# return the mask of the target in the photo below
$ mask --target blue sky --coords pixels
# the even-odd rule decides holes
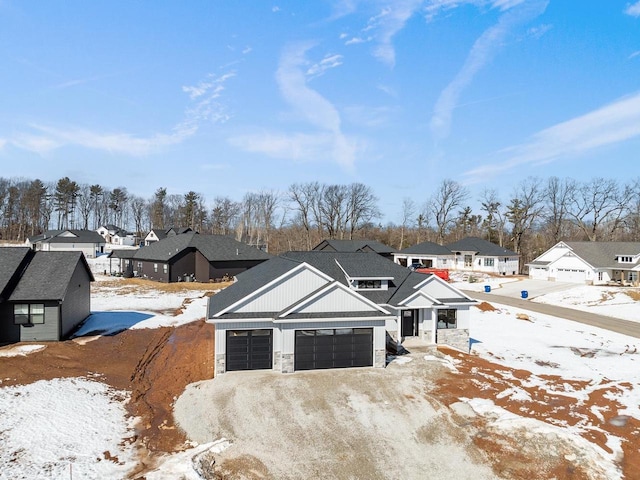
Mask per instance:
[[[149,198],[159,186],[179,195],[194,190],[209,200],[220,194],[238,200],[249,190],[285,190],[294,182],[365,183],[376,192],[386,221],[399,221],[403,197],[423,203],[442,179],[449,178],[467,185],[475,199],[484,188],[497,189],[507,199],[515,184],[528,176],[574,178],[582,182],[599,176],[623,181],[640,176],[640,1],[497,0],[289,1],[88,2],[82,1],[48,2],[0,0],[0,176],[54,181],[66,175],[81,183],[126,187],[131,193]]]

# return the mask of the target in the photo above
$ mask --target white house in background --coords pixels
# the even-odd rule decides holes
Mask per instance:
[[[162,229],[152,229],[145,237],[142,242],[144,246],[148,246],[154,243],[169,237],[181,234],[192,232],[192,228],[186,227],[178,228],[174,227]]]
[[[110,245],[121,246],[134,246],[136,243],[136,236],[132,233],[111,224],[107,224],[99,227],[96,231],[104,238],[106,243]]]
[[[565,242],[561,241],[528,264],[529,278],[563,282],[598,285],[611,283],[639,286],[640,258],[640,242]]]
[[[442,269],[446,269],[453,268],[454,256],[452,252],[448,248],[433,242],[427,241],[411,246],[397,252],[393,253],[393,258],[394,262],[405,267],[418,263],[427,268]]]
[[[457,271],[479,272],[502,275],[517,275],[519,271],[519,254],[498,245],[477,237],[468,237],[456,242],[445,245],[452,253],[454,257],[453,264],[449,269]]]
[[[387,337],[393,346],[409,337],[418,337],[429,343],[448,345],[468,352],[471,309],[477,302],[438,277],[413,272],[374,253],[309,251],[305,252],[289,252],[260,264],[238,275],[237,282],[208,299],[207,321],[215,325],[215,375],[235,370],[271,369],[285,373],[301,370],[353,367],[385,367]]]
[[[83,230],[68,229],[64,230],[49,230],[39,235],[27,238],[25,244],[36,251],[82,251],[87,258],[93,258],[105,251],[105,239],[95,231],[89,230]]]

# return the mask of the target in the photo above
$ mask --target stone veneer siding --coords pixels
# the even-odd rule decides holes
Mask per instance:
[[[439,329],[437,332],[437,344],[444,344],[452,347],[467,353],[469,352],[469,329]]]
[[[215,375],[217,375],[225,373],[226,369],[226,355],[224,354],[216,354],[215,357]]]
[[[294,355],[292,354],[284,354],[280,357],[282,357],[281,362],[281,372],[284,373],[293,373],[294,371]]]
[[[378,349],[380,350],[375,350],[374,355],[374,362],[373,366],[377,368],[385,368],[386,364],[386,349]]]

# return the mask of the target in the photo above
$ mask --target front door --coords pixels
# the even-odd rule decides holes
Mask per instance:
[[[401,329],[401,336],[406,337],[417,336],[419,335],[418,328],[418,310],[402,310]]]

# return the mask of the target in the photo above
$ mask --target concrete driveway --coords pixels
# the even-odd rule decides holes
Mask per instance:
[[[535,280],[527,278],[520,278],[519,280],[506,282],[497,287],[492,283],[492,291],[497,295],[508,297],[521,297],[521,292],[526,289],[529,298],[533,298],[550,293],[567,290],[580,285],[574,283],[556,282],[541,280]]]

